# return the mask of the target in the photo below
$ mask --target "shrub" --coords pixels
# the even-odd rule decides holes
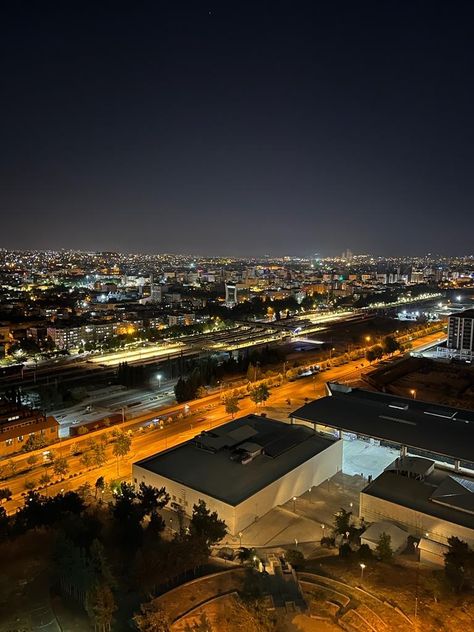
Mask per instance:
[[[372,550],[370,549],[369,545],[365,544],[361,544],[361,545],[358,550],[357,554],[360,560],[370,560],[373,556]]]
[[[304,568],[305,562],[304,554],[300,551],[295,549],[291,549],[286,552],[285,557],[288,563],[296,569],[299,570]]]
[[[331,548],[335,546],[335,537],[325,536],[323,538],[322,536],[320,543],[322,547],[325,546],[323,547]]]
[[[352,550],[349,544],[347,543],[343,543],[339,548],[339,557],[347,559],[348,558],[352,555]]]

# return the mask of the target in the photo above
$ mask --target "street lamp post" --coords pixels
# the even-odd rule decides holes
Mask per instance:
[[[361,573],[360,578],[361,584],[363,580],[363,576],[364,570],[366,567],[367,566],[363,563],[360,563]]]
[[[410,395],[411,394],[413,399],[416,399],[416,391],[415,389],[411,389],[410,391]]]
[[[242,548],[242,537],[243,533],[241,531],[238,533],[239,539],[239,547]]]
[[[296,513],[296,498],[297,500],[296,496],[293,496],[293,512]]]
[[[158,373],[156,377],[157,377],[159,389],[161,388],[162,373]]]

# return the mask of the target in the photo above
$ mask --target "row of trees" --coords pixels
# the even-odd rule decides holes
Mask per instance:
[[[58,584],[62,592],[80,603],[88,614],[93,628],[99,632],[107,632],[111,629],[114,617],[125,601],[124,596],[138,591],[136,598],[148,598],[193,574],[206,563],[212,546],[225,536],[226,524],[201,501],[193,507],[192,515],[186,526],[183,512],[179,514],[171,537],[163,537],[165,521],[160,512],[168,504],[170,497],[164,488],[160,489],[141,483],[137,490],[125,482],[117,486],[112,502],[107,504],[88,502],[79,493],[69,492],[50,497],[34,492],[28,492],[23,507],[14,515],[8,517],[4,509],[0,506],[0,539],[4,541],[13,540],[32,530],[46,530],[54,539],[52,561]],[[103,477],[98,477],[95,487],[95,496],[99,495],[106,485]],[[121,612],[120,617],[126,620],[133,613]],[[38,551],[37,555],[48,555],[47,550]]]
[[[98,468],[104,466],[110,458],[107,454],[107,446],[109,439],[112,444],[112,456],[116,458],[117,472],[118,476],[120,472],[120,461],[131,451],[132,441],[130,434],[116,429],[108,435],[102,435],[99,440],[90,439],[86,441],[83,452],[78,454],[76,446],[72,446],[71,457],[79,456],[80,464],[87,468]],[[70,460],[64,455],[57,455],[55,451],[50,450],[45,461],[35,454],[31,454],[26,461],[27,465],[32,469],[39,465],[41,474],[37,473],[37,478],[29,478],[24,486],[29,490],[51,484],[53,475],[61,480],[69,474],[70,468]],[[18,463],[12,459],[0,469],[0,478],[12,477],[18,474]]]
[[[386,336],[383,341],[381,345],[376,345],[367,350],[366,355],[366,359],[371,363],[382,358],[386,354],[391,355],[402,348],[400,344],[395,337],[391,336]]]

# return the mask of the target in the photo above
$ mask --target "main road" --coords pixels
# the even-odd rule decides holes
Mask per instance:
[[[85,437],[67,440],[53,446],[56,456],[67,456],[69,468],[67,477],[47,486],[42,492],[52,495],[64,490],[76,489],[88,481],[92,486],[100,475],[109,480],[130,479],[132,463],[179,444],[191,438],[204,430],[208,430],[223,424],[230,420],[230,415],[226,414],[221,399],[223,393],[217,393],[201,400],[195,400],[187,404],[188,412],[184,418],[178,418],[162,428],[158,425],[151,424],[150,420],[157,414],[144,414],[124,424],[122,428],[131,434],[132,446],[128,456],[118,460],[112,455],[113,444],[108,444],[106,448],[107,463],[99,468],[86,468],[81,462],[81,456],[72,454],[73,450],[78,450],[89,438],[98,442],[105,431],[93,433]],[[270,397],[264,406],[258,407],[247,397],[240,400],[238,416],[264,412],[277,419],[287,420],[290,412],[308,400],[323,397],[326,393],[326,381],[353,382],[360,380],[362,375],[373,368],[368,365],[366,361],[356,360],[315,375],[287,382],[271,390]],[[44,463],[33,465],[28,472],[20,474],[2,483],[2,487],[8,487],[13,493],[13,499],[6,504],[7,511],[12,512],[22,505],[27,481],[37,481],[45,471]],[[435,345],[441,335],[437,332],[424,337],[414,344],[413,350],[424,347],[430,342]],[[182,404],[161,410],[160,418],[165,418],[184,409]],[[15,457],[15,462],[26,461],[28,454]],[[3,469],[8,466],[3,460]]]

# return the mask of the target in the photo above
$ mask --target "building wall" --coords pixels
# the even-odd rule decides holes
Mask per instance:
[[[420,537],[428,533],[430,539],[446,545],[448,537],[455,536],[474,547],[474,530],[454,523],[449,522],[392,502],[365,494],[361,491],[360,496],[359,516],[364,518],[365,522],[377,522],[383,520],[388,520],[408,530],[412,535]]]
[[[30,436],[41,436],[47,445],[58,440],[59,424],[52,416],[45,419],[39,418],[33,418],[21,419],[18,425],[12,427],[7,431],[0,427],[0,457],[8,456],[22,451],[23,447]]]
[[[216,511],[221,519],[225,521],[228,527],[229,533],[234,533],[235,517],[235,508],[231,505],[176,482],[163,476],[150,471],[135,464],[132,465],[132,481],[134,485],[138,485],[142,482],[158,488],[165,487],[171,497],[170,504],[175,502],[182,506],[186,514],[190,516],[192,512],[193,505],[198,503],[199,500],[204,500],[208,508],[212,511]]]
[[[474,318],[464,317],[456,315],[450,315],[448,322],[448,332],[447,347],[451,349],[455,349],[461,352],[465,352],[470,355],[474,350]]]
[[[437,567],[444,567],[444,557],[442,553],[436,553],[429,551],[423,550],[419,550],[419,557],[420,563],[426,566]]]
[[[192,512],[192,508],[200,499],[204,500],[211,511],[216,511],[221,519],[226,522],[229,533],[234,535],[263,516],[274,507],[283,504],[294,496],[299,496],[312,487],[319,485],[342,469],[342,441],[337,441],[323,451],[258,492],[235,507],[226,503],[147,470],[133,463],[132,472],[133,483],[138,486],[141,482],[158,487],[165,487],[171,496],[171,501],[180,504],[189,516]]]
[[[234,535],[263,516],[273,508],[286,502],[294,496],[300,496],[312,487],[317,486],[334,475],[342,469],[342,441],[336,441],[326,449],[309,460],[288,473],[251,497],[242,502],[236,509]]]

